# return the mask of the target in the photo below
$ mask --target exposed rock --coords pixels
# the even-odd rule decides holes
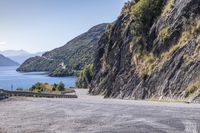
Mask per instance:
[[[145,5],[146,4],[141,3],[145,0],[136,1],[138,2],[133,1],[125,6],[121,14],[115,23],[111,26],[109,31],[103,35],[99,42],[98,50],[95,61],[94,66],[95,71],[90,90],[90,93],[95,95],[99,94],[103,94],[107,97],[121,98],[136,99],[157,98],[161,99],[165,97],[179,99],[190,99],[197,96],[199,94],[200,86],[198,81],[200,78],[200,0],[171,0],[165,1],[161,4],[155,5],[154,0],[150,0],[147,2],[151,2],[150,6],[144,7],[148,12],[139,16],[145,17],[143,19],[139,19],[133,11],[143,12],[135,8],[141,7]],[[161,8],[160,13],[154,14],[154,17],[149,18],[148,16],[151,15],[155,8],[159,11],[159,8],[153,6],[158,6]],[[136,4],[143,4],[142,6]]]

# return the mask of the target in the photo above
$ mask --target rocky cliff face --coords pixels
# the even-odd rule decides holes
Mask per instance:
[[[97,44],[100,38],[104,33],[106,29],[107,25],[108,24],[102,24],[95,26],[85,33],[75,38],[69,42],[65,45],[61,47],[45,53],[40,57],[39,56],[31,58],[25,61],[17,70],[20,71],[28,72],[35,71],[49,71],[51,76],[64,76],[73,74],[73,71],[81,69],[85,64],[89,64],[93,63],[94,59],[94,52],[97,48]]]
[[[109,31],[105,33],[99,42],[98,50],[94,64],[95,74],[92,81],[90,89],[90,93],[95,95],[102,94],[108,97],[133,99],[137,99],[158,98],[156,99],[172,98],[181,100],[184,99],[198,101],[200,94],[200,0],[147,0],[135,0],[125,4],[121,14],[116,21],[116,22],[111,25]]]

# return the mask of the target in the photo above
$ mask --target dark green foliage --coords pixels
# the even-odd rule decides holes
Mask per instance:
[[[141,53],[145,52],[146,49],[148,44],[147,40],[148,32],[147,32],[152,25],[154,21],[161,13],[163,5],[163,0],[138,0],[137,3],[132,5],[131,10],[131,14],[134,15],[134,21],[131,25],[131,32],[133,35],[134,36],[132,44],[138,46],[136,46],[134,51],[141,54]]]
[[[56,91],[58,86],[57,84],[54,84],[52,90],[52,91]]]
[[[29,91],[36,91],[37,90],[39,92],[43,91],[42,83],[39,82],[37,83],[31,86],[33,87],[29,88]]]
[[[59,67],[58,68],[51,72],[50,72],[49,76],[54,77],[61,77],[70,76],[74,75],[74,71],[75,71],[73,68],[69,67],[62,69],[64,68]]]
[[[132,6],[132,13],[135,15],[137,23],[138,23],[138,28],[143,29],[149,28],[149,26],[153,23],[155,18],[161,13],[163,0],[139,0],[137,3]]]
[[[57,86],[57,90],[60,91],[64,91],[65,90],[65,86],[61,81]]]
[[[17,70],[18,71],[28,72],[32,71],[30,72],[39,71],[51,71],[58,66],[59,62],[55,60],[50,60],[44,57],[42,57],[36,56],[38,57],[34,57],[30,58],[23,63]]]
[[[85,65],[83,68],[83,69],[80,73],[78,80],[76,82],[76,86],[79,88],[88,88],[88,87],[90,84],[93,76],[94,70],[94,68],[92,64],[88,64],[90,65]]]

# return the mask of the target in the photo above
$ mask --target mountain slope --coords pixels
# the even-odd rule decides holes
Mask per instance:
[[[26,60],[29,58],[42,55],[42,52],[40,52],[33,54],[23,50],[6,50],[4,51],[0,51],[0,55],[1,54],[11,59],[16,62],[20,63],[21,64]]]
[[[13,61],[10,59],[0,54],[0,66],[15,66],[19,65],[17,62]]]
[[[31,54],[26,51],[22,50],[6,50],[4,51],[0,51],[1,55],[2,53],[3,55],[8,57],[9,56],[15,56],[22,55],[26,55]]]
[[[25,61],[17,70],[20,71],[30,72],[31,71],[50,71],[52,77],[53,76],[62,76],[69,75],[73,74],[73,70],[77,70],[81,69],[83,65],[92,63],[94,59],[94,54],[97,47],[97,43],[105,31],[107,26],[107,24],[100,24],[90,29],[90,30],[83,34],[75,38],[69,42],[65,45],[61,47],[45,53],[40,57],[39,56],[37,57],[31,58]]]
[[[168,0],[164,1],[160,0],[135,0],[125,4],[121,14],[115,23],[111,26],[109,31],[103,35],[99,42],[98,51],[96,55],[94,66],[95,72],[90,89],[90,93],[95,95],[99,94],[103,94],[107,97],[137,99],[159,98],[158,99],[172,98],[182,100],[184,99],[196,101],[200,95],[200,25],[200,0]]]

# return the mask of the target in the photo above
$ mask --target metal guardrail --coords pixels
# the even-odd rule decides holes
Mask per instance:
[[[69,95],[59,94],[55,94],[39,93],[30,92],[20,91],[12,91],[4,90],[0,89],[0,98],[2,94],[2,98],[4,96],[8,97],[17,96],[32,97],[37,97],[52,98],[78,98],[77,95]]]
[[[2,100],[8,98],[4,92],[3,94],[3,90],[0,89],[0,100]]]

